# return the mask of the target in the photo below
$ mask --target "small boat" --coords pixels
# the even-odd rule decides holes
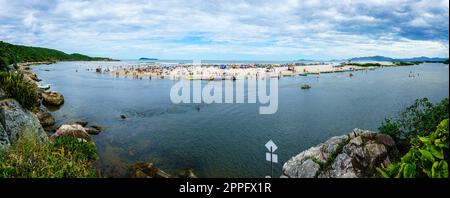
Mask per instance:
[[[300,76],[307,76],[309,74],[305,73],[301,73],[301,74],[298,75]]]
[[[46,84],[48,85],[38,85],[38,88],[43,90],[47,90],[50,89],[50,84]]]
[[[353,77],[354,76],[351,72],[349,75],[349,77]]]

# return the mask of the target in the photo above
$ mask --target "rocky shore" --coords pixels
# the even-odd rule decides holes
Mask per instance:
[[[370,131],[358,129],[354,129],[353,131],[346,135],[332,137],[325,142],[304,151],[288,160],[283,166],[283,177],[296,178],[364,178],[373,177],[376,172],[376,167],[380,167],[381,165],[388,166],[391,162],[395,153],[395,143],[391,137],[387,135]]]
[[[98,135],[106,129],[100,125],[90,124],[85,121],[80,121],[63,124],[59,126],[55,126],[55,119],[46,107],[53,106],[60,106],[64,104],[64,96],[59,92],[40,89],[37,84],[40,80],[36,74],[32,72],[30,66],[37,64],[51,64],[54,62],[32,62],[28,63],[21,63],[15,68],[11,65],[8,70],[13,73],[19,73],[23,74],[23,80],[33,85],[33,89],[39,97],[33,112],[27,109],[22,107],[17,100],[8,97],[4,90],[0,89],[0,149],[4,149],[18,140],[20,136],[27,132],[36,135],[42,141],[54,141],[62,136],[69,136],[96,146],[91,135]],[[193,178],[197,177],[192,169],[185,169],[181,170],[174,176],[171,175],[158,168],[151,163],[145,162],[140,162],[130,165],[130,171],[129,176],[136,178],[163,178],[178,177]],[[126,115],[121,115],[121,119],[126,119]]]

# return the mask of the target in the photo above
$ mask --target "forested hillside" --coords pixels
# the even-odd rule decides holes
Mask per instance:
[[[108,58],[92,57],[76,53],[72,54],[67,54],[61,51],[46,48],[15,45],[0,41],[0,68],[2,68],[6,65],[23,62],[51,61],[83,61],[106,60],[112,60]]]

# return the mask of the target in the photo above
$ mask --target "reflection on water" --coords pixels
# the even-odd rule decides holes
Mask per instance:
[[[125,63],[89,62],[62,62],[57,64],[37,66],[34,70],[44,82],[52,84],[52,89],[62,92],[65,97],[65,104],[58,111],[52,112],[58,123],[82,120],[101,125],[106,127],[106,131],[95,137],[100,157],[99,166],[107,175],[124,176],[128,169],[128,164],[137,161],[153,162],[165,171],[174,173],[177,169],[192,168],[202,177],[262,177],[270,173],[270,164],[265,161],[265,144],[270,138],[278,145],[279,163],[275,167],[275,175],[281,174],[282,164],[292,156],[333,136],[344,134],[355,128],[376,130],[380,122],[387,116],[394,116],[396,112],[413,102],[416,98],[427,97],[434,103],[448,96],[449,81],[448,66],[441,64],[423,64],[418,66],[383,68],[371,71],[357,71],[351,79],[348,73],[337,73],[315,76],[282,78],[279,82],[279,107],[277,113],[270,115],[258,115],[259,104],[200,104],[200,110],[193,104],[172,104],[170,98],[170,89],[175,82],[171,80],[135,80],[99,74],[85,69],[102,65],[123,64]],[[312,88],[308,90],[299,89],[302,84],[309,84]],[[420,74],[413,78],[407,76],[411,73]],[[127,119],[121,119],[120,115],[126,115]]]

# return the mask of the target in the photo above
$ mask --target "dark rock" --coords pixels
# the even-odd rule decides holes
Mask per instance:
[[[86,132],[89,134],[93,135],[97,135],[97,134],[101,133],[101,131],[92,127],[85,127]]]
[[[76,121],[75,124],[78,124],[82,126],[82,127],[86,127],[88,123],[89,122],[83,121]]]
[[[97,125],[91,125],[92,128],[97,130],[101,132],[105,130],[105,128],[101,126]]]
[[[124,115],[120,115],[121,119],[125,119],[128,118]]]
[[[390,136],[380,133],[379,132],[376,136],[377,142],[382,144],[388,147],[393,147],[395,146],[395,142]]]
[[[307,84],[303,84],[305,85],[301,86],[301,89],[307,90],[311,88],[311,86]]]
[[[43,127],[50,126],[54,125],[55,124],[55,120],[54,118],[49,112],[46,108],[40,107],[36,113],[36,114],[40,122]]]
[[[170,178],[170,175],[163,171],[153,165],[153,163],[140,163],[142,162],[132,165],[131,170],[132,168],[132,173],[131,177],[136,178]]]
[[[197,177],[193,169],[189,168],[185,168],[187,169],[182,169],[177,171],[177,176],[180,178],[197,178]]]

